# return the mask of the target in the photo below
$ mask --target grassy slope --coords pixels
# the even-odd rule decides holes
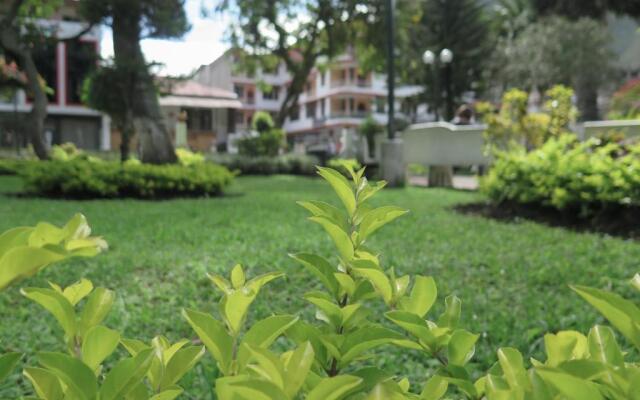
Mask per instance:
[[[257,273],[274,269],[286,270],[289,280],[275,283],[260,295],[253,313],[263,316],[273,312],[299,313],[302,303],[291,296],[310,288],[308,277],[286,255],[291,252],[309,251],[328,256],[334,251],[320,228],[305,220],[305,212],[294,204],[295,200],[310,199],[334,201],[331,191],[317,179],[282,177],[240,178],[226,197],[214,199],[188,199],[153,202],[129,200],[117,201],[55,201],[43,199],[25,199],[0,195],[0,231],[19,225],[45,220],[60,224],[78,210],[86,215],[96,234],[103,235],[112,247],[108,253],[91,260],[74,260],[53,267],[25,284],[46,285],[47,279],[65,285],[83,276],[119,292],[119,300],[107,323],[124,331],[127,336],[143,338],[163,333],[173,339],[192,334],[178,312],[183,306],[212,311],[216,293],[204,275],[208,271],[224,271],[239,261]],[[435,275],[441,298],[455,292],[463,301],[463,326],[474,332],[484,333],[475,358],[483,367],[492,362],[496,347],[509,345],[518,347],[527,354],[539,355],[542,344],[541,332],[570,328],[584,330],[601,319],[566,287],[571,283],[610,287],[627,294],[625,280],[638,270],[640,244],[586,234],[579,234],[526,222],[507,224],[456,214],[448,209],[452,204],[480,199],[476,194],[451,191],[411,188],[400,190],[386,190],[376,201],[381,204],[394,204],[411,209],[410,214],[379,232],[370,245],[382,253],[384,264],[405,273]],[[0,295],[0,348],[19,350],[60,348],[60,332],[46,312],[21,297],[15,287]],[[393,350],[392,355],[377,360],[399,373],[410,373],[418,382],[425,373],[415,355]],[[183,382],[195,398],[205,399],[214,371],[208,360]],[[0,192],[17,192],[21,183],[15,177],[0,177]],[[6,385],[0,387],[0,399],[15,393]]]

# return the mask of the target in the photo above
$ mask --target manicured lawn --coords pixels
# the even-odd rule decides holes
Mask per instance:
[[[252,315],[266,316],[270,313],[301,313],[310,318],[309,308],[291,295],[312,288],[309,277],[286,254],[303,251],[329,256],[333,254],[332,244],[319,227],[305,220],[306,212],[294,204],[297,199],[316,199],[335,202],[332,191],[319,180],[280,176],[265,178],[239,178],[225,198],[160,201],[113,200],[101,201],[64,201],[10,196],[21,189],[16,177],[0,177],[0,230],[45,220],[60,224],[78,211],[86,215],[96,234],[104,236],[110,245],[110,251],[91,260],[73,260],[50,268],[23,285],[46,285],[48,280],[67,285],[82,276],[118,292],[119,299],[106,325],[123,330],[126,336],[144,339],[162,333],[173,339],[194,336],[179,314],[183,306],[212,312],[217,294],[205,275],[207,271],[226,271],[238,261],[255,273],[277,269],[285,271],[289,278],[274,283],[261,293]],[[585,329],[602,319],[566,287],[572,283],[612,288],[623,294],[631,293],[625,281],[640,269],[640,243],[588,234],[580,234],[527,222],[504,223],[458,214],[449,209],[455,204],[482,200],[478,193],[410,188],[384,191],[376,202],[407,207],[411,213],[379,232],[370,245],[381,252],[384,264],[404,273],[434,275],[439,285],[439,309],[445,294],[457,294],[463,301],[463,327],[482,334],[475,358],[478,370],[491,364],[498,346],[515,346],[528,355],[541,356],[542,332],[563,329]],[[16,286],[0,295],[0,350],[62,349],[61,332],[45,311],[22,297]],[[407,373],[418,383],[426,375],[421,358],[411,352],[396,350],[376,361],[400,373]],[[211,399],[211,384],[215,371],[209,357],[184,382],[192,398]],[[0,386],[0,398],[14,397],[15,380]]]

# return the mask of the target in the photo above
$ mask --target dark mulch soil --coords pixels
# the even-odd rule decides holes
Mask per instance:
[[[615,206],[605,207],[598,210],[585,213],[578,208],[567,209],[562,211],[551,207],[534,204],[521,204],[513,202],[503,202],[498,204],[484,203],[470,203],[458,205],[453,207],[458,213],[476,215],[501,221],[516,222],[520,219],[530,220],[550,226],[559,227],[577,231],[600,233],[635,240],[640,240],[640,207],[625,207]]]

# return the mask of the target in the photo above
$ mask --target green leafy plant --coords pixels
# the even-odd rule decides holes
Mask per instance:
[[[270,114],[266,112],[256,112],[253,117],[252,122],[252,129],[257,135],[240,139],[237,143],[240,155],[253,156],[277,156],[284,145],[285,134],[283,130],[276,127]]]
[[[77,148],[74,143],[69,142],[59,145],[53,145],[51,149],[50,156],[52,160],[58,161],[62,161],[83,160],[93,162],[99,162],[103,161],[100,158],[92,156]]]
[[[60,228],[46,222],[42,222],[33,227],[19,227],[8,230],[0,235],[0,290],[24,278],[32,276],[50,264],[72,257],[92,257],[107,247],[106,242],[99,237],[90,236],[91,230],[83,214],[76,214],[66,225]]]
[[[572,103],[573,89],[560,85],[555,85],[545,93],[546,99],[544,105],[545,113],[528,113],[528,93],[518,89],[512,89],[506,92],[503,96],[501,109],[496,113],[490,103],[479,103],[476,107],[481,118],[487,126],[484,135],[487,151],[492,152],[510,150],[521,146],[528,150],[532,150],[540,147],[549,139],[567,132],[570,124],[576,119],[577,112]]]
[[[354,159],[333,158],[328,161],[327,164],[328,167],[338,171],[344,175],[345,177],[350,178],[350,171],[360,170],[362,166],[358,160]]]
[[[496,153],[496,160],[488,175],[482,180],[481,189],[495,202],[512,201],[525,204],[537,204],[554,207],[558,209],[576,208],[586,212],[601,209],[607,206],[627,206],[640,204],[640,144],[625,145],[615,142],[604,143],[596,138],[581,142],[574,135],[568,134],[548,141],[541,148],[528,153],[523,149]]]
[[[183,148],[179,148],[175,150],[178,160],[181,165],[188,166],[205,162],[205,157],[201,154],[192,152],[192,151]]]
[[[78,160],[64,162],[55,161],[47,162],[30,162],[20,173],[25,181],[25,188],[28,192],[55,197],[59,196],[85,198],[107,197],[133,197],[146,198],[184,196],[219,195],[235,176],[226,168],[212,163],[200,162],[188,166],[178,165],[163,165],[141,164],[133,162],[104,162],[96,163]]]
[[[269,156],[251,156],[232,154],[222,154],[218,153],[210,156],[211,161],[224,166],[233,171],[238,171],[243,175],[270,175],[275,174],[306,175],[304,176],[314,175],[316,171],[315,167],[319,161],[316,157],[309,155],[290,153],[273,157]]]

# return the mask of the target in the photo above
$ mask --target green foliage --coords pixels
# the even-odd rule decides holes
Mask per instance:
[[[61,228],[43,221],[34,227],[22,227],[14,228],[0,234],[0,290],[21,279],[32,276],[50,264],[72,257],[90,257],[95,255],[106,248],[106,243],[99,237],[90,236],[91,230],[84,216],[78,213]]]
[[[340,172],[348,178],[350,177],[350,171],[358,170],[362,168],[362,166],[358,160],[354,159],[347,159],[335,158],[329,160],[327,164],[328,167],[336,170]]]
[[[478,108],[478,113],[487,125],[484,135],[487,151],[492,152],[523,146],[529,150],[537,148],[544,144],[549,138],[556,137],[568,131],[570,123],[575,121],[576,111],[572,103],[573,89],[558,84],[546,92],[545,113],[528,113],[528,93],[518,89],[511,89],[503,94],[502,105],[497,114],[489,103],[479,103]]]
[[[539,149],[526,153],[523,149],[498,153],[494,165],[482,183],[482,189],[491,199],[498,202],[507,200],[522,203],[535,203],[562,209],[573,207],[585,210],[601,209],[607,205],[623,206],[640,204],[640,144],[627,146],[613,142],[601,144],[600,139],[591,139],[581,143],[574,135],[568,134],[549,140]]]
[[[83,151],[77,148],[74,143],[69,142],[59,145],[53,145],[51,149],[50,156],[51,160],[56,161],[64,161],[83,160],[91,162],[98,162],[102,161],[100,158],[89,155]]]
[[[318,159],[315,156],[290,153],[274,157],[268,156],[260,156],[254,157],[242,155],[222,154],[218,154],[211,156],[211,160],[216,163],[224,166],[233,171],[238,171],[243,175],[267,175],[278,174],[301,175],[306,175],[310,176],[315,174],[315,167],[318,163]]]
[[[636,79],[628,82],[615,92],[612,98],[609,112],[607,116],[610,119],[635,119],[640,118],[640,92],[640,79]]]
[[[51,196],[80,197],[88,198],[97,197],[132,197],[149,198],[179,196],[219,195],[233,179],[234,175],[222,166],[203,162],[187,166],[177,165],[157,165],[132,163],[72,161],[63,162],[52,161],[50,162],[32,162],[20,173],[25,180],[25,187],[28,192]]]
[[[180,164],[184,166],[191,166],[197,164],[201,164],[205,162],[205,157],[201,154],[192,152],[192,151],[183,148],[179,148],[175,150],[177,158]]]
[[[242,155],[254,157],[257,156],[277,156],[284,145],[285,134],[282,129],[276,128],[270,114],[263,112],[258,112],[253,115],[252,126],[253,130],[257,132],[257,136],[253,136],[240,139],[237,143],[239,152]]]
[[[20,169],[23,163],[23,160],[13,159],[0,159],[0,175],[16,175]]]

